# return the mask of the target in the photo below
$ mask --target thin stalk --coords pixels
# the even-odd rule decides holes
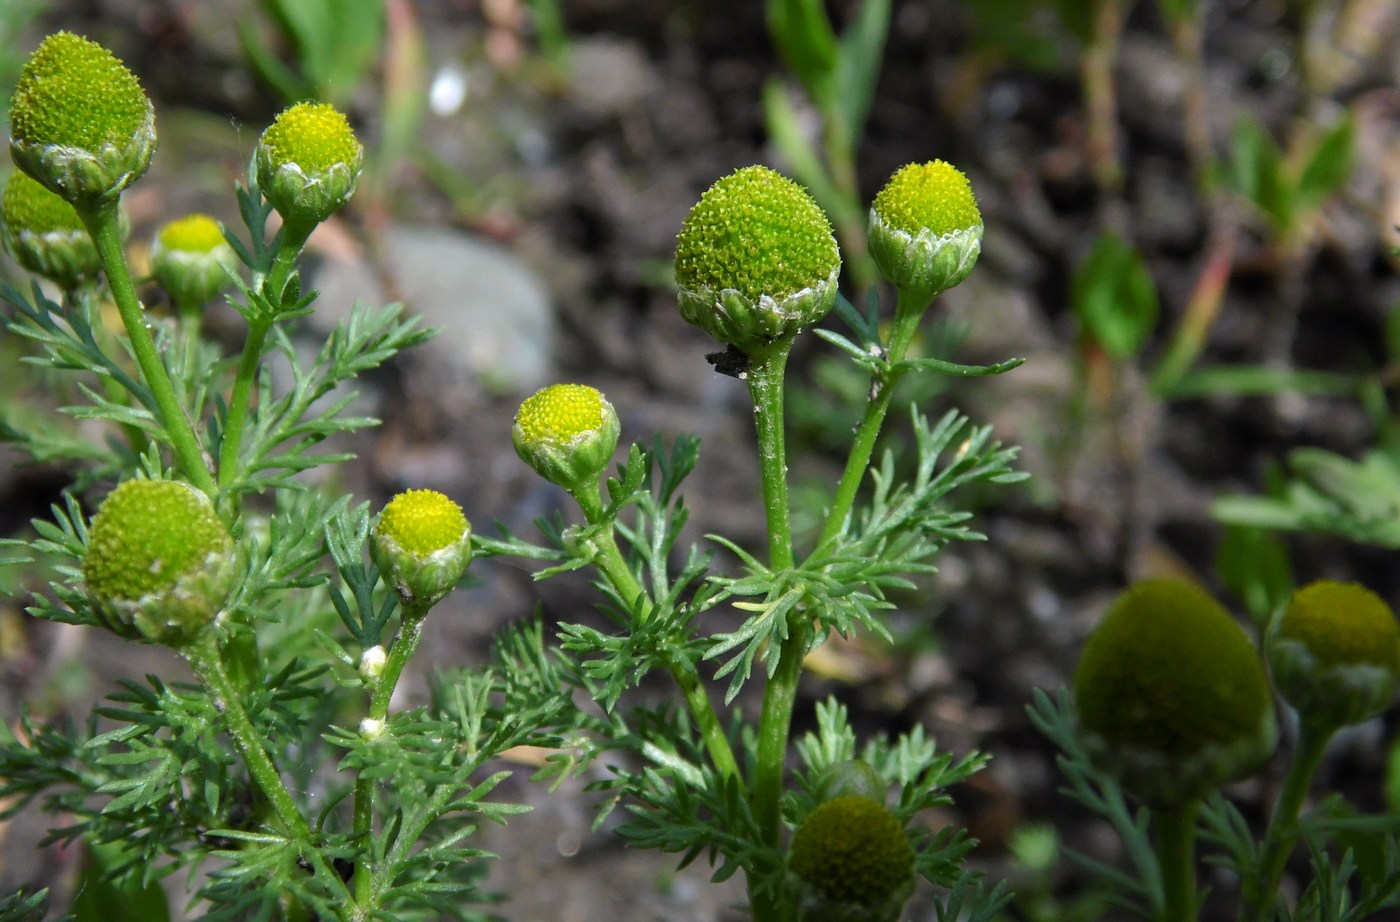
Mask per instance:
[[[1269,918],[1288,858],[1298,840],[1298,819],[1332,733],[1302,722],[1297,742],[1285,780],[1264,836],[1259,876],[1252,890],[1246,883],[1246,902],[1248,906],[1248,918],[1254,922],[1264,922]]]
[[[378,875],[371,842],[377,791],[377,785],[362,774],[356,779],[354,794],[353,830],[363,849],[356,861],[354,876],[354,901],[360,916],[366,917],[375,898],[375,885]],[[421,642],[423,621],[428,608],[405,608],[402,613],[400,630],[371,692],[369,719],[382,722],[387,718],[390,702],[405,667]]]
[[[218,469],[218,486],[227,490],[239,472],[238,461],[257,372],[260,366],[264,342],[278,314],[257,315],[250,321],[223,427]],[[262,294],[277,312],[284,308],[283,292],[299,255],[314,227],[288,224],[283,226],[272,266],[261,287]]]
[[[1188,803],[1171,807],[1153,807],[1152,814],[1156,849],[1163,882],[1164,898],[1162,922],[1192,922],[1196,917],[1197,898],[1195,868],[1196,817],[1199,809],[1199,800],[1193,800]]]
[[[589,524],[600,527],[595,566],[623,600],[630,606],[639,598],[643,600],[639,620],[644,624],[653,610],[652,601],[622,556],[615,539],[612,523],[605,520],[605,510],[596,489],[584,489],[572,494],[579,503]],[[741,779],[737,762],[727,736],[710,700],[708,693],[689,663],[666,656],[665,666],[680,688],[698,728],[712,762],[721,775],[727,778]]]
[[[1119,135],[1114,70],[1118,56],[1125,15],[1124,0],[1098,0],[1094,10],[1093,33],[1081,56],[1081,77],[1086,107],[1086,153],[1094,180],[1102,196],[1101,207],[1106,226],[1120,233],[1124,231],[1125,220],[1120,196],[1123,179],[1123,170],[1119,154]]]
[[[746,378],[753,404],[759,449],[765,513],[767,526],[770,566],[774,571],[792,568],[794,564],[788,498],[784,426],[784,374],[792,343],[789,338],[775,343],[767,351],[751,357],[751,365]]]
[[[871,393],[852,445],[849,456],[819,540],[819,545],[832,539],[843,531],[868,468],[895,389],[902,373],[894,367],[902,361],[914,337],[919,323],[929,304],[900,290],[894,324],[885,357],[892,370],[872,381]]]
[[[91,211],[79,208],[78,213],[93,240],[107,276],[110,290],[117,306],[142,375],[156,403],[162,425],[168,435],[178,467],[194,485],[212,498],[216,492],[216,486],[191,423],[180,404],[169,376],[152,339],[123,253],[116,199]]]

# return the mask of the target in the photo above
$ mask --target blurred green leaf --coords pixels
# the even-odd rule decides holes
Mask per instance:
[[[1316,206],[1340,190],[1350,178],[1354,163],[1354,121],[1348,115],[1320,137],[1298,180],[1296,198],[1299,207],[1308,208]]]
[[[1200,0],[1157,0],[1159,8],[1166,19],[1171,22],[1181,22],[1197,16],[1201,5]]]
[[[1260,528],[1232,525],[1227,527],[1217,555],[1217,567],[1225,587],[1243,602],[1254,624],[1261,628],[1267,625],[1274,612],[1286,605],[1294,586],[1291,566],[1286,547],[1276,536]]]
[[[1357,380],[1354,376],[1318,371],[1286,369],[1255,365],[1223,365],[1191,371],[1175,382],[1159,391],[1160,396],[1170,399],[1231,396],[1271,396],[1286,393],[1337,396],[1350,396],[1357,390]]]
[[[822,0],[768,0],[766,7],[767,21],[770,35],[784,62],[823,109],[829,104],[834,88],[832,81],[838,58],[838,39]]]
[[[1155,283],[1141,256],[1134,248],[1112,233],[1103,233],[1076,271],[1071,290],[1072,307],[1085,332],[1113,358],[1120,361],[1132,357],[1141,349],[1155,326],[1159,308]]]
[[[882,64],[884,47],[890,24],[891,0],[863,0],[856,16],[840,38],[838,55],[835,64],[836,100],[848,139],[860,138],[867,117]]]
[[[1281,150],[1259,122],[1251,118],[1242,118],[1236,123],[1229,163],[1229,181],[1232,188],[1267,217],[1275,230],[1280,232],[1290,228],[1293,217],[1293,202],[1283,176],[1283,163]]]
[[[158,881],[144,871],[150,870],[132,866],[132,859],[120,843],[90,843],[86,844],[84,865],[78,881],[72,909],[74,922],[109,922],[114,919],[140,920],[144,922],[168,922],[170,915],[165,894]]]

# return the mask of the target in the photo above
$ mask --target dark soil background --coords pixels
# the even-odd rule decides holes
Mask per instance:
[[[899,644],[841,642],[812,670],[800,706],[805,723],[815,701],[835,692],[849,703],[862,734],[924,726],[945,750],[992,752],[993,765],[961,791],[947,820],[965,823],[981,842],[974,861],[1029,894],[1007,918],[1082,918],[1034,898],[1081,898],[1090,884],[1065,861],[1050,877],[1027,876],[1009,846],[1028,824],[1054,823],[1065,845],[1114,860],[1113,836],[1058,795],[1054,754],[1024,715],[1033,689],[1063,686],[1085,636],[1115,592],[1142,575],[1182,572],[1220,589],[1215,557],[1223,529],[1208,513],[1214,497],[1261,490],[1265,472],[1295,446],[1316,445],[1356,457],[1376,436],[1356,401],[1299,396],[1157,400],[1143,382],[1213,251],[1212,216],[1193,189],[1181,107],[1188,79],[1153,3],[1133,3],[1115,72],[1124,185],[1107,197],[1094,183],[1075,45],[1044,9],[1022,24],[1041,54],[1034,66],[1008,53],[1015,35],[978,36],[968,6],[949,0],[899,0],[859,164],[867,200],[900,164],[942,157],[968,172],[987,223],[979,268],[931,312],[965,333],[950,359],[968,363],[1027,358],[1012,374],[933,389],[924,407],[931,415],[956,406],[1022,449],[1028,483],[974,498],[985,542],[948,548],[938,573],[891,614]],[[625,440],[688,432],[703,438],[701,461],[688,489],[692,540],[713,531],[756,546],[762,527],[747,397],[739,382],[714,374],[703,358],[715,346],[677,316],[667,266],[682,217],[711,181],[741,165],[784,165],[767,143],[760,102],[764,81],[783,73],[755,0],[566,0],[571,70],[550,71],[515,0],[398,4],[397,34],[421,41],[426,76],[465,84],[463,105],[426,118],[418,146],[393,168],[390,194],[339,219],[315,240],[325,316],[346,308],[328,294],[358,268],[387,297],[433,286],[384,255],[395,228],[427,228],[463,247],[486,247],[543,294],[543,314],[488,295],[427,316],[443,337],[367,382],[364,405],[386,423],[354,445],[360,456],[338,480],[377,505],[401,487],[433,487],[454,496],[481,532],[498,520],[520,533],[562,499],[515,459],[507,434],[516,405],[537,385],[578,379],[602,389],[621,412]],[[1223,153],[1235,118],[1250,112],[1280,136],[1348,105],[1358,122],[1357,167],[1344,195],[1326,204],[1301,255],[1282,265],[1261,224],[1240,208],[1233,272],[1202,363],[1281,361],[1284,366],[1345,372],[1380,368],[1386,319],[1399,295],[1391,253],[1400,212],[1399,4],[1386,0],[1325,3],[1311,47],[1328,68],[1313,92],[1300,86],[1298,19],[1284,0],[1210,2],[1205,53],[1213,148]],[[158,107],[162,144],[153,172],[127,196],[137,240],[189,207],[235,218],[230,190],[260,129],[282,103],[250,74],[234,33],[245,3],[66,1],[30,26],[26,48],[57,27],[107,43],[140,74]],[[508,920],[736,920],[737,888],[710,888],[703,866],[675,874],[672,858],[624,850],[616,839],[590,832],[591,804],[575,788],[551,796],[519,771],[508,792],[537,810],[487,842],[503,855],[491,883],[516,899],[499,910]],[[80,713],[119,676],[179,670],[156,651],[26,619],[20,597],[0,604],[0,715],[12,720],[21,701],[53,714]],[[1107,220],[1142,249],[1160,290],[1163,316],[1143,362],[1104,384],[1102,359],[1085,350],[1068,295],[1073,270]],[[488,561],[473,568],[481,583],[435,611],[422,667],[479,661],[498,627],[540,609],[548,617],[586,618],[596,601],[584,579],[533,583],[523,569]],[[832,355],[814,341],[798,352],[793,382],[793,475],[801,525],[812,487],[834,483],[842,459],[827,437],[854,423],[859,408],[823,386]],[[1392,601],[1400,597],[1393,553],[1311,534],[1287,538],[1298,582],[1322,576],[1363,581]],[[1362,728],[1335,747],[1322,776],[1360,804],[1378,806],[1393,716]],[[0,886],[64,882],[73,857],[36,849],[42,817],[0,823]],[[0,453],[0,526],[11,535],[59,494],[67,473]],[[378,71],[350,97],[355,123],[372,147],[378,131]],[[528,317],[539,356],[511,364],[511,316]],[[1253,816],[1271,797],[1277,768],[1237,793]],[[486,316],[507,324],[502,346],[485,349],[471,337]],[[1297,333],[1269,353],[1293,297]],[[1218,879],[1219,912],[1227,913],[1232,884]],[[922,893],[907,918],[932,919]],[[854,2],[828,4],[843,21]],[[421,672],[406,693],[422,695]]]

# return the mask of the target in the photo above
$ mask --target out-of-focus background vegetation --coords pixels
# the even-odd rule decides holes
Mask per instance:
[[[520,531],[559,500],[514,458],[507,432],[520,398],[555,379],[599,386],[621,412],[625,440],[692,431],[704,444],[689,496],[693,530],[762,540],[745,393],[703,360],[714,347],[675,314],[669,263],[679,222],[707,185],[738,166],[766,162],[809,184],[838,224],[853,287],[869,275],[860,249],[864,204],[895,168],[911,160],[947,159],[969,173],[988,226],[980,268],[933,309],[918,349],[965,363],[1027,358],[1006,377],[908,392],[931,409],[957,405],[1023,448],[1028,484],[990,498],[978,521],[989,542],[947,550],[939,573],[892,614],[896,646],[853,642],[811,663],[810,697],[841,688],[866,732],[924,724],[946,749],[988,749],[996,760],[959,799],[958,816],[983,843],[974,859],[1021,891],[1010,919],[1094,919],[1105,907],[1062,853],[1066,847],[1113,861],[1114,840],[1057,796],[1053,753],[1023,713],[1034,687],[1059,688],[1106,600],[1133,577],[1174,572],[1202,580],[1257,623],[1290,587],[1320,576],[1360,581],[1400,601],[1400,439],[1393,401],[1399,371],[1400,5],[1393,0],[864,0],[788,5],[829,19],[805,23],[752,0],[237,0],[0,0],[0,97],[41,35],[65,27],[108,45],[136,71],[157,104],[160,147],[151,173],[125,196],[138,256],[156,225],[195,208],[234,219],[232,189],[263,126],[288,101],[317,97],[345,108],[368,147],[366,180],[351,209],[316,234],[314,283],[323,292],[305,342],[357,300],[403,300],[443,335],[366,385],[359,401],[385,425],[359,441],[343,487],[379,499],[402,487],[435,487],[459,501],[480,530],[496,519]],[[555,796],[519,780],[513,793],[539,810],[492,840],[508,919],[727,919],[724,891],[590,830],[586,797]],[[120,676],[175,668],[152,649],[115,658],[104,637],[26,619],[23,600],[42,574],[0,572],[0,715],[81,713]],[[495,629],[536,609],[578,618],[589,597],[580,581],[533,585],[526,573],[490,564],[429,623],[431,660],[477,660]],[[790,401],[796,497],[830,481],[865,386],[815,340],[800,347]],[[1323,775],[1363,806],[1400,808],[1400,766],[1391,714],[1357,730],[1333,750]],[[0,442],[0,535],[17,534],[69,481],[61,465],[24,464]],[[0,824],[0,889],[38,881],[62,887],[73,857],[36,847],[43,830],[23,818]],[[19,365],[20,343],[0,336],[0,430],[51,411],[44,378]],[[214,313],[209,328],[236,344],[237,318]],[[1245,803],[1268,803],[1268,781],[1239,793]]]

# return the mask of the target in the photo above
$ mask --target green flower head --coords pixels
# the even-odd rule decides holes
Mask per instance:
[[[820,320],[833,307],[841,261],[831,224],[805,189],[766,166],[747,166],[717,181],[692,209],[679,234],[675,262],[682,317],[717,339],[747,352],[792,335]]]
[[[191,313],[209,302],[230,284],[239,258],[225,239],[217,221],[205,214],[195,213],[169,222],[157,231],[150,252],[151,274],[182,312]]]
[[[620,433],[620,423],[615,409],[598,390],[582,384],[555,384],[542,389],[522,402],[512,428],[513,442],[518,455],[544,478],[574,494],[595,488],[616,447]]]
[[[2,237],[4,248],[26,270],[50,280],[65,290],[71,290],[93,282],[101,271],[101,264],[95,246],[72,205],[23,172],[16,170],[10,174],[0,200],[0,219],[3,223]]]
[[[156,145],[153,106],[134,75],[111,52],[96,43],[65,31],[46,37],[21,70],[11,104],[11,153],[16,164],[39,182],[81,210],[92,210],[111,200],[146,171]]]
[[[912,891],[914,879],[914,851],[900,821],[881,802],[866,796],[851,794],[836,797],[820,805],[804,820],[791,839],[788,861],[790,870],[804,883],[803,918],[828,922],[884,922],[896,919]]]
[[[908,165],[897,171],[875,197],[869,216],[869,248],[883,276],[902,291],[914,294],[926,304],[939,294],[959,283],[971,272],[981,251],[983,221],[966,175],[942,160]]]
[[[363,149],[344,115],[329,104],[302,102],[285,109],[264,132],[255,153],[256,180],[266,198],[286,221],[312,226],[323,221],[345,204],[358,184],[363,161]]]
[[[82,572],[97,615],[107,627],[119,634],[174,646],[182,645],[213,620],[227,596],[233,577],[233,542],[228,530],[203,492],[175,481],[127,480],[109,494],[91,523]]]
[[[457,504],[439,492],[419,489],[403,492],[392,498],[379,515],[371,537],[371,553],[381,575],[399,594],[404,605],[420,615],[443,598],[459,582],[471,559],[470,524]]]
[[[1140,582],[1121,595],[1088,640],[1073,680],[1080,726],[1091,755],[1104,768],[1119,777],[1125,787],[1152,803],[1167,805],[1187,802],[1251,771],[1272,752],[1276,736],[1268,679],[1252,644],[1224,608],[1200,588],[1185,581],[1163,579]]]
[[[1267,649],[1274,680],[1283,698],[1297,710],[1301,719],[1327,730],[1359,723],[1386,709],[1393,702],[1400,679],[1400,626],[1392,609],[1379,596],[1359,584],[1321,579],[1297,591],[1270,634]]]

